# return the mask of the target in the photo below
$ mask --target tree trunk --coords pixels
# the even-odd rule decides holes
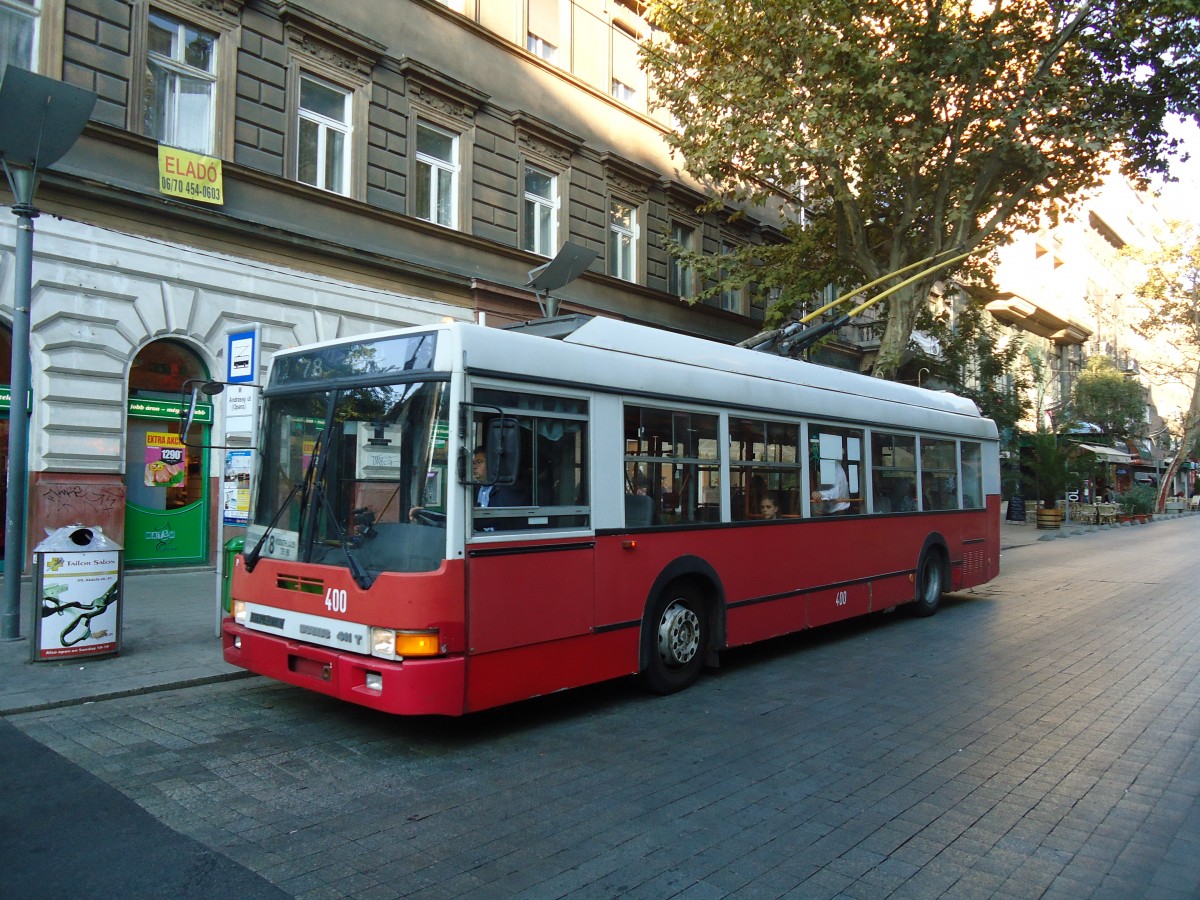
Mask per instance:
[[[886,323],[879,350],[872,367],[872,374],[877,377],[890,379],[894,377],[903,361],[903,356],[909,345],[918,315],[928,296],[929,282],[923,280],[898,291],[887,300],[888,306]]]
[[[1163,513],[1171,484],[1180,464],[1186,457],[1200,432],[1200,365],[1197,370],[1193,378],[1193,390],[1189,408],[1184,418],[1180,447],[1158,487],[1155,510]]]

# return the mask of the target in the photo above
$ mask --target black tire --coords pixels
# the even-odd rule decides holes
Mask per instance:
[[[677,583],[668,586],[649,607],[642,629],[642,653],[646,663],[640,678],[647,691],[663,695],[674,693],[691,685],[699,676],[709,645],[709,617],[703,597],[695,587],[684,583]]]
[[[942,554],[936,549],[930,548],[923,555],[915,573],[915,595],[911,610],[913,615],[919,617],[928,617],[936,613],[940,605],[942,595],[946,587],[946,575]]]

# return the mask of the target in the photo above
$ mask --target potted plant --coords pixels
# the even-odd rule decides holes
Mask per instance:
[[[1064,496],[1074,477],[1070,445],[1060,441],[1059,436],[1051,432],[1038,432],[1029,436],[1027,443],[1028,452],[1022,455],[1023,480],[1040,502],[1037,517],[1037,528],[1057,528],[1061,526],[1063,511],[1058,508],[1058,500]]]
[[[1131,521],[1135,520],[1143,522],[1151,519],[1156,499],[1156,491],[1151,485],[1136,485],[1128,491],[1119,495],[1117,499],[1121,511],[1118,518],[1122,521]]]

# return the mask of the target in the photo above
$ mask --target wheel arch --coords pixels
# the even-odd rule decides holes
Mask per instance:
[[[698,588],[706,599],[706,606],[710,623],[710,646],[704,649],[707,656],[713,654],[725,646],[726,632],[726,599],[722,582],[714,568],[706,561],[699,557],[688,555],[677,558],[664,567],[651,585],[643,605],[643,615],[639,631],[639,670],[645,670],[650,661],[647,655],[645,633],[649,625],[646,619],[646,612],[660,595],[674,582],[686,582]]]
[[[930,532],[926,538],[918,556],[914,573],[914,589],[916,576],[920,571],[925,560],[930,552],[937,552],[942,571],[944,590],[949,590],[951,586],[951,564],[948,540],[939,532]]]

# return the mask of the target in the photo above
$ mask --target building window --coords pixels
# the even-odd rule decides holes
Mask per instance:
[[[623,82],[617,79],[612,79],[611,95],[615,98],[623,103],[630,105],[634,103],[636,96],[636,92],[634,88]]]
[[[630,282],[636,281],[636,259],[638,232],[636,208],[627,202],[613,199],[610,203],[609,245],[608,274]]]
[[[344,195],[349,193],[350,140],[351,130],[351,96],[350,92],[303,73],[300,75],[299,92],[297,167],[297,180],[325,190]]]
[[[554,255],[557,242],[557,176],[526,163],[524,167],[523,238],[523,250],[549,257]]]
[[[0,0],[0,74],[8,64],[28,70],[35,70],[35,50],[39,12],[38,5],[34,0]]]
[[[458,201],[458,136],[418,121],[416,147],[416,182],[414,190],[414,213],[416,217],[449,228],[456,228],[458,221],[457,207]]]
[[[721,309],[740,314],[744,313],[744,287],[739,284],[725,284],[725,279],[729,276],[723,265],[719,272],[719,277],[722,283],[719,299]],[[721,256],[728,256],[735,252],[736,248],[722,241],[719,252]]]
[[[544,60],[551,63],[557,63],[557,54],[558,50],[557,46],[530,32],[527,36],[527,48],[530,52]]]
[[[694,271],[691,265],[676,256],[672,256],[668,277],[669,283],[669,292],[676,296],[685,297],[692,297],[695,291],[694,278]],[[695,240],[695,230],[692,226],[677,222],[673,222],[671,228],[671,238],[673,243],[688,251],[693,251]]]
[[[217,35],[155,10],[150,10],[148,16],[144,98],[144,134],[162,143],[204,154],[212,153],[214,148],[216,85],[216,55]]]

